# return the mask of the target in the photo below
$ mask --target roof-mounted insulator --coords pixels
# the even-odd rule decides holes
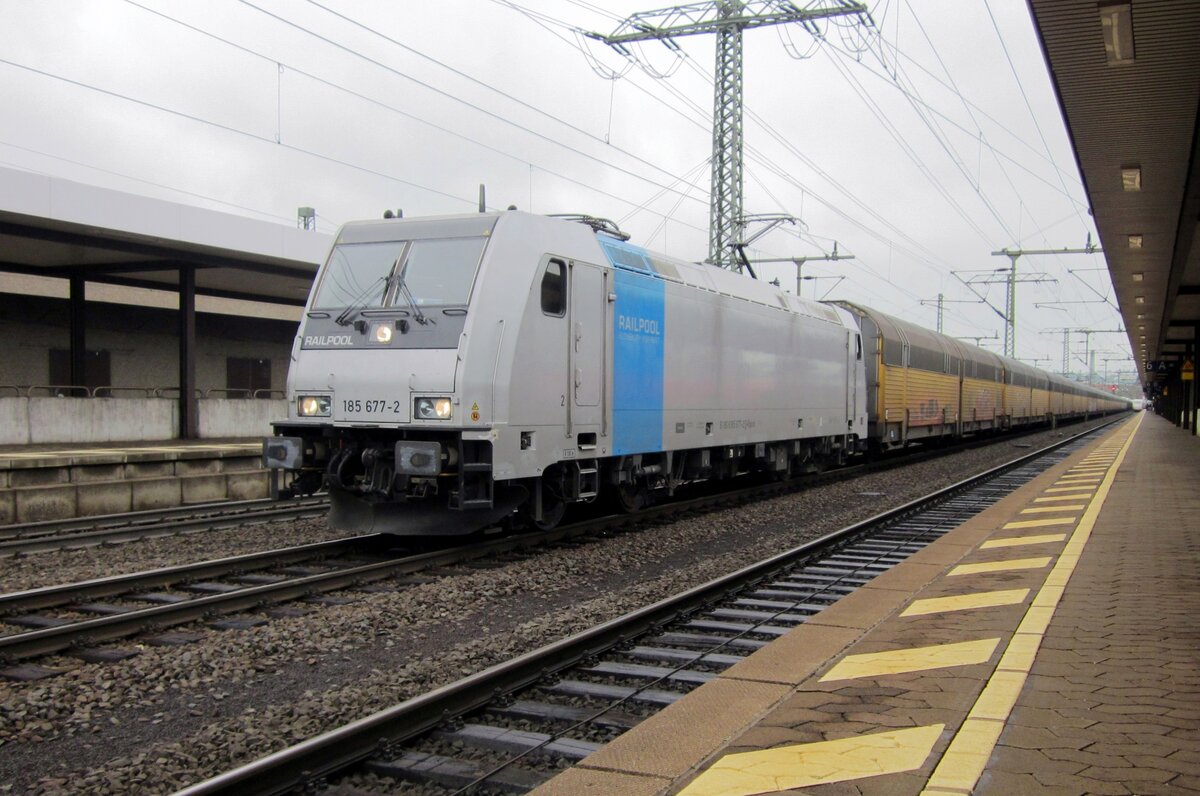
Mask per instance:
[[[622,241],[630,240],[630,235],[621,231],[616,223],[610,220],[583,214],[549,214],[550,217],[586,224],[596,233],[603,233]]]

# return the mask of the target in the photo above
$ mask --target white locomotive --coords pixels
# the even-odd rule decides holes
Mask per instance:
[[[859,324],[864,310],[803,300],[768,284],[718,268],[671,259],[631,245],[611,227],[592,219],[565,219],[512,212],[349,223],[342,228],[315,282],[294,347],[288,379],[289,416],[264,443],[264,463],[294,473],[290,494],[329,489],[332,525],[350,531],[421,535],[467,533],[509,517],[544,527],[557,523],[567,505],[609,495],[630,511],[686,483],[757,471],[780,475],[819,467],[866,448],[872,431],[881,445],[905,444],[909,428],[869,413],[868,400],[884,402],[875,369],[882,367],[883,338],[868,341],[866,360]],[[947,424],[943,409],[941,433],[955,434],[1010,425],[994,413],[990,425]],[[1003,378],[1002,357],[995,358],[996,384]],[[877,312],[871,329],[889,326]]]

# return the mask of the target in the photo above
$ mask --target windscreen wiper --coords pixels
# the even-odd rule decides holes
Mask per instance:
[[[358,314],[365,308],[367,303],[366,297],[371,293],[378,283],[385,281],[385,277],[381,276],[371,283],[352,300],[343,312],[339,314],[335,320],[335,323],[340,326],[347,326],[353,323]]]
[[[394,263],[388,278],[388,283],[385,289],[385,302],[390,293],[394,298],[397,291],[408,306],[415,320],[422,325],[434,323],[431,319],[422,312],[406,283],[403,275],[410,246],[406,246]]]
[[[398,277],[397,286],[413,313],[414,319],[421,325],[432,324],[435,322],[423,313],[414,298],[410,290],[402,277]]]

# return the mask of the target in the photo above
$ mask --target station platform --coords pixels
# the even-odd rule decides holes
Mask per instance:
[[[196,503],[264,498],[269,492],[269,473],[261,467],[261,438],[244,439],[177,440],[73,445],[0,446],[0,525],[35,522],[154,509]]]
[[[745,796],[782,793],[959,796],[966,794],[1176,793],[1200,790],[1200,543],[1200,442],[1157,416],[1139,413],[961,526],[534,791],[539,796],[602,794],[609,796]]]

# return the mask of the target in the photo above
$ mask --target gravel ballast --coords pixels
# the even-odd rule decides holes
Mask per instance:
[[[188,563],[344,538],[347,533],[330,529],[323,515],[296,520],[271,522],[232,528],[226,528],[106,545],[100,545],[0,558],[0,591],[5,593],[132,573]]]
[[[315,606],[307,615],[277,618],[252,629],[222,632],[199,627],[201,640],[179,647],[142,647],[138,655],[116,664],[84,664],[69,657],[40,662],[71,670],[56,677],[28,683],[0,682],[0,790],[15,793],[167,793],[645,605],[923,495],[1086,428],[1074,425],[836,484],[545,551],[495,568],[462,568],[459,574],[428,583],[337,594],[353,603]],[[84,551],[87,561],[70,554],[46,554],[24,576],[41,585],[172,564],[317,540],[321,529],[257,527],[152,541],[153,550],[139,555],[138,544]]]

